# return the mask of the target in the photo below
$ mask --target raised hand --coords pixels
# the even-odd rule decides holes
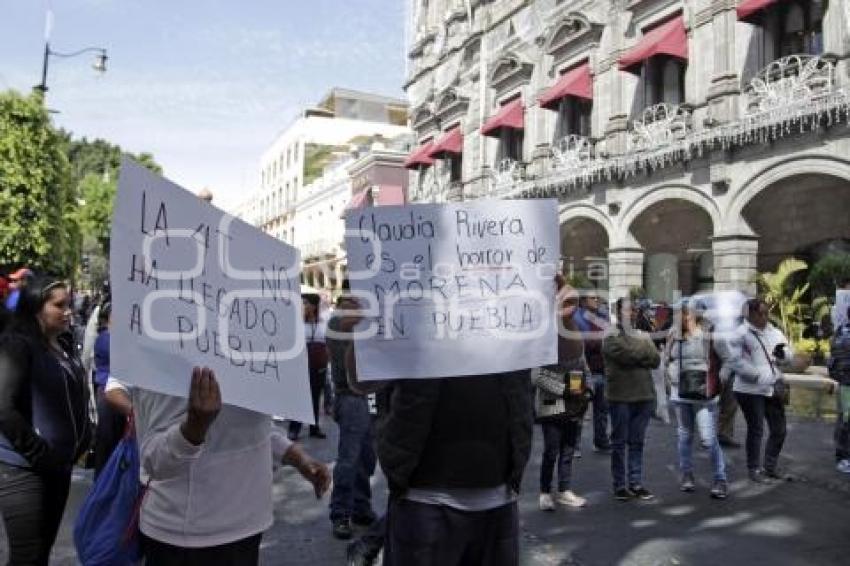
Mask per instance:
[[[214,372],[206,367],[195,367],[193,369],[187,411],[187,418],[181,427],[181,431],[186,440],[195,445],[202,444],[210,427],[216,418],[221,409],[222,403],[220,390]]]

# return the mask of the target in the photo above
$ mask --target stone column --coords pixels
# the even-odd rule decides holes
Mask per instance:
[[[644,250],[640,248],[613,248],[608,251],[609,277],[609,302],[613,304],[619,297],[628,297],[631,288],[643,287]]]
[[[757,271],[758,237],[751,235],[725,235],[712,238],[712,244],[714,263],[714,284],[715,290],[738,290],[750,296],[754,296],[757,291],[756,281]]]
[[[737,25],[736,0],[713,0],[711,4],[712,19],[695,31],[695,47],[692,51],[695,56],[702,51],[714,49],[714,67],[711,71],[711,80],[707,95],[707,100],[712,118],[718,122],[727,122],[737,118],[737,102],[740,91],[739,78],[736,60],[736,48],[745,48],[744,38],[736,38]],[[705,80],[699,76],[696,80]]]

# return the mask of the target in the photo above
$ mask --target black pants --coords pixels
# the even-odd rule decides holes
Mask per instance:
[[[515,566],[519,564],[518,513],[516,502],[491,510],[476,512],[464,512],[445,506],[424,504],[402,499],[394,499],[389,503],[387,540],[384,552],[384,566]]]
[[[765,448],[763,466],[766,470],[775,471],[778,463],[778,458],[784,443],[786,435],[786,422],[785,409],[781,399],[775,396],[771,397],[740,393],[735,394],[747,424],[746,448],[747,466],[749,470],[756,470],[762,467],[762,459],[761,454],[765,419],[768,425],[769,435]]]
[[[319,430],[319,405],[321,396],[325,386],[327,368],[316,371],[311,369],[309,373],[310,386],[313,410],[316,424],[310,426],[310,431]],[[290,421],[289,426],[289,433],[297,436],[300,432],[302,428],[302,423],[297,421]]]
[[[159,542],[144,536],[142,542],[146,565],[151,566],[251,566],[259,564],[259,550],[262,533],[231,543],[218,546],[202,548],[183,548]]]
[[[9,558],[9,565],[48,566],[50,553],[58,532],[68,496],[71,476],[70,472],[53,474],[46,476],[39,475],[30,470],[0,463],[0,509],[8,538]]]
[[[540,493],[551,493],[553,471],[557,466],[557,475],[558,479],[557,488],[560,493],[571,489],[572,466],[573,457],[579,440],[580,428],[580,421],[569,420],[565,418],[560,421],[540,423],[543,434],[544,444],[540,474]]]

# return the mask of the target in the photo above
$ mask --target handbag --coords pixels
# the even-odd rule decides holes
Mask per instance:
[[[679,363],[679,383],[678,394],[681,399],[697,401],[708,401],[716,397],[719,393],[720,386],[719,379],[719,369],[717,361],[713,359],[713,342],[709,339],[708,348],[708,370],[683,370],[682,363],[683,339],[679,339],[680,346],[678,359]]]
[[[137,563],[141,557],[140,540],[138,524],[142,501],[147,488],[139,483],[140,460],[135,431],[134,419],[132,413],[128,418],[124,436],[117,446],[92,487],[82,506],[74,525],[73,535],[79,561],[87,566],[129,566]]]

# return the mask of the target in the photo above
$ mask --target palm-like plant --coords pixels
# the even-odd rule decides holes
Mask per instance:
[[[793,275],[808,268],[807,262],[794,258],[790,258],[781,262],[776,272],[763,273],[758,276],[758,281],[770,310],[771,321],[782,330],[792,343],[801,341],[804,328],[804,306],[801,300],[810,287],[808,283],[792,289],[791,280]]]

